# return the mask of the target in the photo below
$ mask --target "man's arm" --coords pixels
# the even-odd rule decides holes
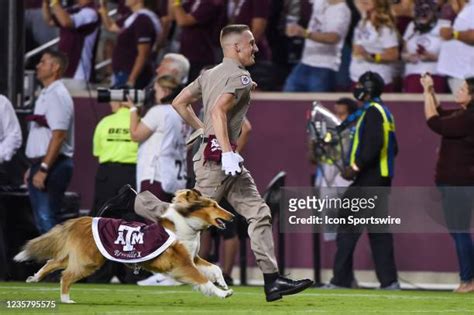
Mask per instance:
[[[260,42],[258,41],[264,36],[267,24],[267,19],[258,17],[251,19],[251,30],[254,36],[256,42]]]
[[[458,40],[466,44],[470,45],[474,45],[474,30],[472,29],[467,30],[463,31],[456,31],[451,27],[442,27],[440,31],[440,36],[445,40],[451,40],[453,39]]]
[[[101,20],[104,26],[109,32],[118,33],[119,33],[121,29],[115,22],[108,14],[108,10],[106,6],[100,6],[98,10],[99,13],[101,17]]]
[[[198,23],[197,19],[192,15],[186,12],[184,9],[181,5],[181,1],[172,0],[170,4],[171,11],[175,19],[177,25],[181,27],[193,26],[194,25]]]
[[[250,137],[251,129],[252,131],[252,126],[250,122],[247,118],[248,117],[244,117],[240,135],[237,141],[237,147],[236,151],[237,153],[241,153],[248,142]]]
[[[223,153],[232,151],[228,133],[227,120],[227,113],[231,110],[234,105],[235,101],[235,95],[228,93],[223,93],[217,100],[211,112],[211,117],[216,137],[221,147]]]
[[[54,20],[53,20],[49,2],[49,0],[43,0],[42,7],[42,13],[43,19],[47,25],[52,26],[54,26]]]
[[[57,158],[59,154],[61,148],[63,144],[67,137],[67,131],[65,130],[53,130],[52,133],[52,137],[48,146],[47,152],[45,158],[44,156],[43,162],[47,164],[50,168],[53,165]]]
[[[67,137],[67,130],[52,130],[52,137],[49,143],[46,155],[41,163],[47,164],[49,168],[53,165],[57,158],[59,154],[61,148],[63,144]],[[48,174],[39,170],[33,177],[33,185],[37,188],[41,190],[45,188],[45,180]]]
[[[151,53],[152,45],[149,43],[141,43],[137,45],[137,50],[138,52],[134,64],[127,83],[130,87],[134,86],[136,81],[147,61]]]
[[[58,22],[60,27],[67,28],[72,28],[74,27],[74,23],[70,15],[64,9],[59,2],[60,1],[56,1],[51,7],[52,11]]]
[[[198,100],[198,98],[194,96],[188,87],[187,87],[181,91],[177,97],[173,100],[172,105],[173,107],[183,119],[186,123],[195,129],[203,128],[204,126],[203,122],[198,118],[193,109],[191,105],[194,102]]]

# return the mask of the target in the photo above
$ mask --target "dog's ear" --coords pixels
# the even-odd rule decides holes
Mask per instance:
[[[202,196],[200,192],[194,189],[190,190],[187,190],[186,193],[186,199],[190,202],[194,202],[199,200],[201,196]]]
[[[194,188],[191,190],[194,192],[200,197],[202,196],[202,193],[198,190]]]

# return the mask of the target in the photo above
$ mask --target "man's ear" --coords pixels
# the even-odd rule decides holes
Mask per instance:
[[[62,75],[61,71],[61,67],[58,63],[54,62],[52,63],[53,71],[60,77]]]
[[[237,53],[239,53],[241,50],[238,43],[236,43],[235,42],[234,47]]]

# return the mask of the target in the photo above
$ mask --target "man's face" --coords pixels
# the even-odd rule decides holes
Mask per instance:
[[[54,76],[57,71],[59,70],[59,66],[55,61],[48,53],[44,54],[39,62],[36,67],[36,75],[38,80],[42,81],[46,79],[48,79]]]
[[[343,104],[340,104],[336,103],[334,107],[334,114],[342,121],[343,121],[347,118],[349,114],[347,106]]]
[[[157,77],[161,77],[165,75],[172,75],[173,77],[177,77],[177,71],[173,66],[173,62],[172,60],[168,58],[164,58],[156,69],[156,75]]]
[[[255,64],[255,55],[259,50],[256,44],[255,39],[251,31],[246,31],[241,34],[240,40],[237,44],[237,50],[240,63],[244,66],[250,66]]]

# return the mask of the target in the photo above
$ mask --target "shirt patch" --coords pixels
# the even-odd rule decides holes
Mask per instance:
[[[248,85],[251,81],[250,77],[245,75],[242,75],[241,77],[241,81],[243,85]]]

